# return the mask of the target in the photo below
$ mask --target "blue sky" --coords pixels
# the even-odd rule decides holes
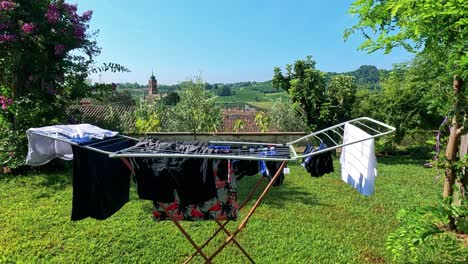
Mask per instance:
[[[363,38],[355,35],[345,43],[342,32],[357,20],[346,12],[353,1],[341,0],[277,1],[249,0],[224,1],[206,0],[195,1],[169,0],[165,1],[153,0],[70,0],[71,3],[77,3],[81,12],[90,9],[94,11],[91,28],[101,30],[97,41],[102,50],[101,55],[97,58],[97,62],[117,62],[129,68],[132,72],[114,74],[106,73],[101,76],[102,82],[131,82],[146,83],[153,68],[159,83],[171,84],[183,81],[192,76],[201,74],[204,80],[210,82],[262,81],[272,79],[274,66],[283,66],[311,54],[317,62],[317,69],[324,71],[342,72],[354,70],[365,64],[387,69],[391,68],[392,64],[409,60],[411,55],[401,50],[396,50],[389,54],[378,52],[371,54],[356,50]],[[98,76],[93,76],[93,80],[98,80]]]

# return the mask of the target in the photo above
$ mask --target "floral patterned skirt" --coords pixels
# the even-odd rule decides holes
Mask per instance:
[[[153,216],[154,220],[158,221],[170,219],[166,212],[166,209],[177,221],[186,220],[192,221],[205,220],[236,220],[238,213],[237,193],[236,178],[233,174],[233,171],[231,165],[231,161],[226,162],[227,166],[228,178],[223,180],[218,177],[218,169],[221,163],[219,160],[213,160],[214,164],[214,176],[217,196],[211,199],[198,204],[188,205],[182,205],[176,191],[175,194],[175,201],[170,203],[166,203],[154,201],[153,212]]]

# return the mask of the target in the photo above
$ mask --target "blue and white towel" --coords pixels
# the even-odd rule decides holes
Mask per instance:
[[[35,134],[35,133],[58,137],[69,140],[76,143],[81,144],[87,143],[97,139],[99,140],[104,138],[117,136],[118,132],[106,130],[90,124],[80,124],[76,125],[59,125],[36,128],[31,128],[26,131],[28,142],[28,153],[26,159],[26,165],[39,166],[44,164],[55,158],[60,158],[65,160],[69,160],[73,159],[73,155],[71,145],[65,142],[42,136]]]

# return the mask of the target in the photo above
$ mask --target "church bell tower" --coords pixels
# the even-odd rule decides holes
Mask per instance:
[[[158,93],[158,84],[156,79],[154,75],[154,73],[153,72],[149,80],[148,87],[148,91],[149,95],[157,95]]]

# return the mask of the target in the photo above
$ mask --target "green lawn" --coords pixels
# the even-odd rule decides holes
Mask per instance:
[[[340,180],[338,172],[319,178],[311,178],[301,166],[290,164],[292,173],[288,175],[283,186],[274,188],[268,195],[238,239],[258,263],[380,263],[391,262],[391,255],[385,249],[385,238],[397,224],[395,214],[401,208],[432,203],[436,201],[441,189],[441,181],[434,185],[435,170],[422,168],[422,160],[395,158],[379,158],[379,173],[376,183],[376,193],[371,197],[363,197]],[[72,191],[71,184],[71,170],[63,173],[56,173],[19,176],[0,176],[0,262],[103,263],[180,263],[194,250],[170,221],[156,223],[151,220],[151,202],[139,200],[133,188],[131,201],[112,217],[104,221],[89,219],[76,222],[70,221]],[[207,232],[215,228],[214,222],[182,222],[198,243],[204,240]],[[247,263],[235,246],[231,245],[215,259],[215,263]],[[244,198],[248,188],[255,182],[256,176],[240,181],[240,196]],[[440,251],[426,256],[428,261],[437,262]],[[208,252],[214,251],[214,246],[209,246]],[[231,228],[240,221],[229,224]],[[199,257],[194,263],[202,262]]]

